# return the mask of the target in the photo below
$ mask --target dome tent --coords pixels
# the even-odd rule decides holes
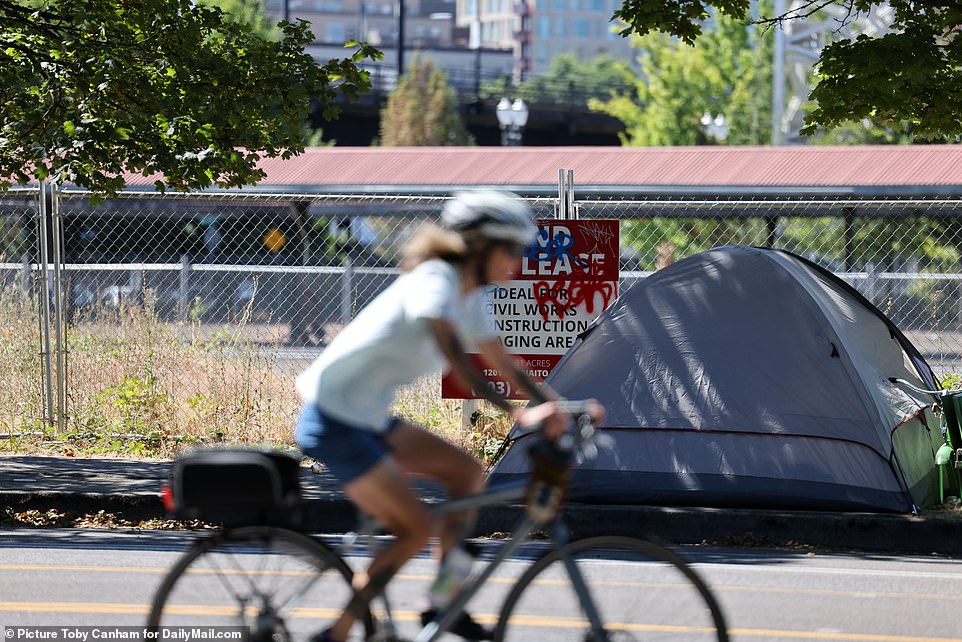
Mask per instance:
[[[813,263],[785,251],[744,247],[723,247],[692,256],[655,273],[625,293],[592,323],[554,369],[546,383],[568,398],[596,397],[608,408],[605,426],[615,443],[592,462],[575,469],[571,497],[590,502],[808,509],[906,511],[937,502],[938,476],[934,453],[944,441],[927,399],[889,381],[896,377],[929,389],[937,387],[930,367],[895,325],[845,282]],[[523,476],[528,470],[525,441],[513,431],[505,454],[491,472],[491,484]]]

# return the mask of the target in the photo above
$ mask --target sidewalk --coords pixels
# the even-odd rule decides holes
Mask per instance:
[[[820,547],[845,550],[913,554],[962,555],[962,515],[932,513],[921,516],[883,514],[630,506],[604,506],[572,504],[567,509],[567,521],[574,536],[617,534],[647,537],[678,544],[711,543],[721,545],[773,547],[777,546]],[[169,462],[129,460],[18,456],[0,456],[0,510],[8,505],[18,512],[30,509],[91,513],[103,510],[133,521],[166,516],[159,494],[169,468]],[[303,468],[302,479],[310,530],[329,533],[349,531],[355,524],[355,511],[332,478]],[[480,517],[476,534],[509,533],[521,509],[516,506],[485,510]],[[438,492],[426,490],[427,499],[438,499]]]

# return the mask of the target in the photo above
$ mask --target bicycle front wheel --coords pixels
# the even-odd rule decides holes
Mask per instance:
[[[281,642],[306,640],[332,622],[351,596],[352,572],[340,556],[323,544],[298,532],[267,526],[253,526],[223,531],[199,542],[186,553],[169,572],[155,594],[147,622],[148,628],[237,626],[245,628],[251,642]],[[371,616],[368,612],[355,629],[360,639],[365,639],[374,631]]]
[[[723,614],[710,590],[690,566],[675,553],[649,542],[628,537],[602,536],[573,542],[542,557],[523,574],[507,597],[498,621],[495,638],[499,642],[515,642],[545,639],[554,642],[624,642],[643,641],[727,642],[728,638]]]

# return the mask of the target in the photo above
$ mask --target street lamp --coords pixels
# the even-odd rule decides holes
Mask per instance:
[[[397,82],[399,83],[404,71],[404,53],[405,31],[405,11],[404,0],[396,0],[395,9],[395,16],[397,36]]]
[[[715,116],[706,111],[701,118],[700,122],[704,133],[710,140],[714,140],[717,143],[721,143],[727,138],[729,131],[729,126],[724,114],[720,113]]]
[[[528,119],[529,112],[527,106],[522,99],[518,98],[512,103],[506,98],[502,98],[497,105],[496,113],[502,136],[502,146],[520,146],[522,142],[522,133]]]

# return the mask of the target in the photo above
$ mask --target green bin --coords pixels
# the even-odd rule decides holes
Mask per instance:
[[[940,398],[945,426],[945,434],[946,444],[939,449],[936,455],[936,463],[939,467],[940,483],[940,500],[944,502],[944,497],[946,489],[957,496],[962,496],[962,480],[960,476],[962,441],[962,391],[947,391],[940,394]]]

